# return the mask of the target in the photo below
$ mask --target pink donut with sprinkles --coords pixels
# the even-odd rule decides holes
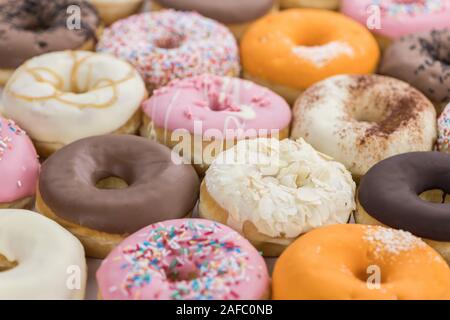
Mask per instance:
[[[240,70],[239,63],[239,54],[236,41],[231,32],[222,24],[193,12],[185,12],[170,10],[163,11],[142,13],[117,22],[105,31],[97,46],[97,51],[109,53],[128,61],[135,66],[142,76],[150,90],[163,86],[174,79],[187,77],[204,73],[220,75],[238,76]]]
[[[437,146],[439,151],[450,153],[450,104],[448,104],[441,115],[438,120],[438,132],[439,134],[437,142]]]
[[[114,249],[102,263],[97,272],[97,278],[100,298],[107,300],[204,300],[267,299],[269,295],[269,275],[264,260],[252,245],[238,233],[219,223],[201,219],[179,219],[151,225],[130,236]]]
[[[35,192],[40,166],[36,151],[30,139],[23,130],[18,127],[12,120],[5,119],[0,117],[0,208],[10,207],[19,208],[23,208],[28,207]]]
[[[292,115],[290,107],[284,99],[272,91],[247,80],[231,77],[205,74],[174,81],[154,91],[152,97],[143,103],[143,123],[141,127],[140,134],[178,151],[188,163],[193,165],[201,176],[220,152],[233,146],[237,140],[260,137],[272,137],[282,140],[289,137],[289,132]]]

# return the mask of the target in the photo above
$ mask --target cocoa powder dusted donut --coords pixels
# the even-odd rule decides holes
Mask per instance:
[[[4,84],[15,69],[28,59],[48,52],[64,50],[90,50],[94,48],[96,39],[96,34],[100,29],[100,19],[94,7],[85,0],[0,0],[0,84]],[[75,5],[81,13],[80,27],[68,28],[71,17],[69,7]]]
[[[380,73],[400,79],[409,83],[421,91],[436,105],[439,113],[450,100],[450,29],[439,30],[435,30],[430,32],[415,34],[403,37],[397,41],[387,49],[382,60],[380,68]]]
[[[238,0],[216,1],[192,0],[156,0],[152,3],[154,9],[170,8],[183,11],[195,11],[205,16],[218,21],[227,25],[238,39],[243,35],[249,24],[251,23],[272,11],[276,10],[278,6],[276,0],[248,0],[244,1]]]
[[[330,78],[319,83],[307,90],[297,101],[294,107],[294,116],[293,127],[291,137],[296,138],[302,137],[316,149],[332,157],[346,166],[356,179],[362,176],[376,163],[384,159],[397,154],[413,151],[431,151],[437,136],[436,121],[436,112],[432,103],[417,90],[402,81],[377,75],[359,76],[342,75]]]
[[[423,238],[433,247],[450,263],[450,155],[438,152],[413,152],[392,157],[382,161],[374,166],[362,179],[358,192],[356,222],[364,224],[383,224],[393,228],[405,230]]]
[[[150,224],[169,219],[183,218],[190,214],[196,203],[199,189],[199,182],[196,172],[190,165],[178,164],[182,162],[178,155],[173,153],[166,147],[143,138],[129,135],[105,135],[79,140],[61,149],[44,162],[38,186],[36,207],[39,212],[56,221],[65,227],[81,240],[89,256],[96,257],[103,257],[126,236]]]

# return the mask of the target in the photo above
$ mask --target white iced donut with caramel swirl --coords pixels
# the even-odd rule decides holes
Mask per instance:
[[[259,138],[251,140],[241,140],[232,148],[220,154],[208,169],[201,188],[199,211],[200,216],[226,224],[240,232],[258,249],[266,256],[277,256],[300,235],[311,230],[325,225],[347,223],[352,212],[355,208],[355,186],[350,173],[343,165],[316,151],[302,139],[295,141],[287,139],[280,141],[276,139]]]
[[[43,156],[47,156],[61,147],[78,139],[96,135],[112,133],[135,133],[140,125],[140,104],[147,96],[144,82],[136,70],[129,64],[110,55],[83,51],[63,51],[46,54],[30,59],[17,69],[6,85],[2,100],[2,113],[15,121],[26,130],[35,143],[38,152]]]

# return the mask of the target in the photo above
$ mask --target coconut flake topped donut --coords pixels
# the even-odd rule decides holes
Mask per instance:
[[[132,63],[142,75],[149,89],[159,88],[174,79],[188,77],[205,73],[234,76],[239,75],[239,57],[237,45],[233,36],[226,27],[212,20],[193,12],[179,12],[172,10],[165,10],[161,11],[139,14],[117,22],[105,31],[97,46],[97,51],[111,53]]]
[[[33,145],[25,132],[16,125],[12,120],[8,120],[0,117],[0,208],[7,207],[24,207],[30,202],[31,198],[34,194],[40,167],[36,152]]]
[[[438,140],[438,150],[444,152],[450,153],[450,105],[449,103],[441,115],[438,120],[438,129],[439,133]]]
[[[267,299],[269,294],[269,277],[265,262],[252,245],[236,232],[225,226],[211,221],[198,219],[180,219],[167,221],[151,225],[137,232],[126,239],[117,247],[110,254],[103,262],[97,273],[100,297],[107,300],[131,300],[165,300],[169,299],[180,300]]]
[[[287,245],[300,235],[312,229],[326,225],[347,222],[351,213],[355,208],[354,196],[355,186],[350,174],[342,164],[333,161],[328,157],[315,151],[312,147],[301,139],[297,141],[287,139],[280,141],[273,139],[260,138],[239,141],[236,146],[220,154],[208,169],[201,189],[200,204],[200,215],[226,224],[241,232],[259,249],[266,255],[276,255]],[[279,246],[274,250],[274,245]]]
[[[450,26],[450,0],[347,0],[342,0],[341,5],[341,11],[364,25],[368,25],[376,33],[391,39],[395,39],[401,36],[413,33],[429,31],[433,29],[440,29]],[[382,15],[379,17],[375,16],[378,12]],[[378,26],[376,22],[380,22]]]
[[[310,88],[297,100],[293,111],[294,117],[291,137],[296,138],[302,137],[315,148],[342,163],[351,171],[355,178],[361,177],[375,164],[384,159],[397,154],[413,151],[432,151],[436,138],[436,111],[432,103],[421,93],[413,87],[402,81],[387,77],[374,75],[358,76],[342,75],[326,79]]]
[[[144,83],[137,71],[128,63],[120,60],[111,55],[84,51],[64,51],[45,54],[29,60],[18,69],[9,80],[3,94],[2,107],[2,113],[13,119],[27,131],[35,142],[39,153],[43,155],[48,155],[66,144],[85,137],[110,133],[134,133],[140,125],[140,104],[147,96]]]

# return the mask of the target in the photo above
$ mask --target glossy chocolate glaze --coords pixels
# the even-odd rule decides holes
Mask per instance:
[[[0,68],[7,69],[14,69],[30,58],[47,52],[81,48],[88,40],[95,40],[95,33],[100,24],[100,20],[96,10],[91,4],[86,1],[78,0],[0,0]],[[81,20],[80,29],[70,30],[67,26],[67,21],[70,16],[67,12],[67,8],[71,5],[78,5],[81,11]]]
[[[269,12],[276,1],[273,0],[207,0],[156,0],[161,6],[178,10],[191,11],[196,11],[205,16],[226,24],[243,23],[249,22],[261,17]]]
[[[198,199],[199,187],[199,179],[193,167],[185,164],[178,165],[173,162],[171,157],[175,157],[169,148],[144,138],[128,135],[103,135],[80,140],[62,148],[44,162],[39,182],[39,191],[44,202],[59,218],[99,231],[117,234],[127,234],[132,233],[150,224],[165,220],[185,217],[194,207]],[[123,189],[100,189],[96,187],[96,182],[112,176],[123,179],[129,186]]]
[[[406,36],[397,41],[386,50],[380,66],[380,73],[394,77],[408,82],[426,95],[435,103],[446,103],[450,101],[450,29],[445,30],[435,31]]]
[[[398,155],[384,160],[373,166],[361,180],[358,196],[360,203],[367,213],[380,222],[394,228],[408,231],[420,237],[438,241],[450,241],[450,203],[433,203],[420,199],[419,195],[427,190],[439,189],[450,195],[450,154],[435,152],[414,152]]]

